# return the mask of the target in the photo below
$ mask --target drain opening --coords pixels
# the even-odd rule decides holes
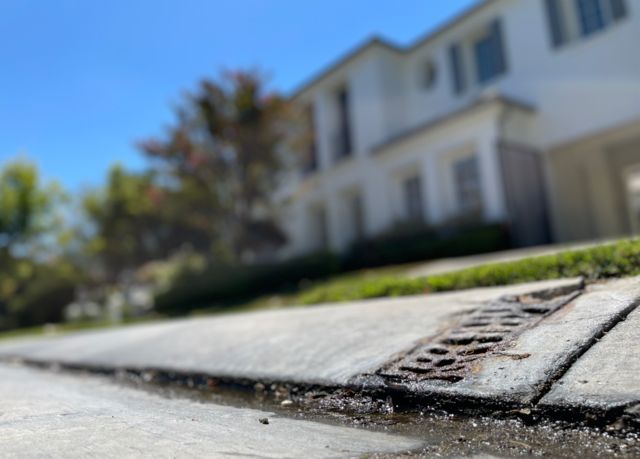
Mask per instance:
[[[520,332],[535,325],[544,317],[570,302],[580,293],[575,292],[548,300],[537,299],[531,296],[521,297],[505,297],[462,315],[456,324],[426,343],[421,345],[403,357],[376,372],[390,382],[439,381],[446,383],[455,383],[464,379],[474,365],[502,348],[505,343]]]

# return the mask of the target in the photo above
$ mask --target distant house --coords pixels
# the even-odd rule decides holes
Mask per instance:
[[[283,219],[290,241],[282,253],[287,256],[327,248],[342,251],[355,241],[374,236],[404,221],[419,221],[434,227],[466,216],[509,225],[516,245],[616,236],[640,230],[640,49],[640,0],[484,0],[409,47],[400,47],[379,38],[371,39],[307,82],[293,96],[293,100],[306,109],[313,131],[304,166],[287,184],[280,195],[283,206]]]

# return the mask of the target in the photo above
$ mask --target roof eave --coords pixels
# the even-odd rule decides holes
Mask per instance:
[[[431,129],[438,127],[446,123],[465,116],[479,110],[495,104],[511,107],[530,113],[535,113],[536,109],[533,105],[501,94],[491,94],[486,96],[482,96],[472,103],[462,108],[404,131],[374,146],[371,150],[373,154],[379,154],[386,150],[395,146]]]
[[[402,47],[380,36],[374,36],[366,40],[334,61],[312,76],[293,91],[289,97],[290,100],[295,100],[308,90],[323,80],[328,76],[373,46],[381,46],[394,52],[401,54],[409,53],[413,51],[417,48],[435,39],[448,30],[454,27],[490,4],[499,0],[478,0],[477,2],[437,28],[407,47]]]
[[[371,48],[377,46],[384,48],[397,53],[402,53],[405,51],[397,45],[386,39],[378,36],[374,36],[357,46],[340,57],[303,83],[296,89],[292,93],[289,97],[290,101],[298,98],[309,89],[318,84],[330,75],[367,51]]]

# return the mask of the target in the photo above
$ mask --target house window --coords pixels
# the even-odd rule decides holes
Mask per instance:
[[[547,19],[551,35],[551,40],[554,47],[562,46],[568,39],[568,35],[566,27],[566,21],[561,3],[557,0],[545,0],[545,3],[547,15]]]
[[[437,77],[437,71],[435,63],[431,60],[427,60],[421,68],[421,84],[423,88],[429,90],[433,88],[435,84]]]
[[[349,204],[352,222],[352,233],[354,237],[354,241],[360,241],[364,239],[365,233],[365,218],[364,205],[362,195],[358,192],[351,194]]]
[[[337,110],[337,115],[338,125],[334,140],[335,150],[335,155],[336,159],[341,159],[350,156],[352,152],[352,145],[350,119],[349,113],[350,105],[350,98],[348,90],[346,87],[342,87],[336,92]]]
[[[479,164],[477,156],[473,155],[459,160],[453,163],[453,171],[455,186],[456,197],[459,211],[463,213],[480,211],[482,206]]]
[[[605,26],[605,21],[603,13],[601,1],[599,0],[576,0],[578,8],[582,35],[586,36],[604,28]]]
[[[329,245],[328,222],[326,208],[322,205],[317,205],[311,209],[310,228],[313,239],[313,250],[324,250],[328,249]]]
[[[409,221],[420,222],[423,220],[423,210],[422,189],[420,176],[416,175],[405,179],[403,183],[403,191],[404,195],[406,216]]]
[[[313,108],[312,106],[308,106],[305,111],[305,129],[304,127],[306,149],[303,160],[302,169],[304,175],[313,173],[318,169],[317,146],[317,142],[315,132],[315,124]]]
[[[474,49],[478,83],[484,83],[492,79],[506,71],[506,64],[504,54],[501,22],[494,21],[486,34],[475,43]]]
[[[452,78],[453,88],[455,94],[460,94],[464,92],[466,88],[466,81],[463,63],[462,49],[460,44],[454,44],[449,49],[449,61]]]
[[[551,38],[551,42],[554,47],[559,47],[575,39],[588,36],[605,29],[611,25],[625,18],[628,14],[626,0],[544,0],[545,7],[547,14],[547,20]]]
[[[617,21],[626,17],[627,13],[626,4],[626,0],[610,0],[609,2],[610,14],[613,21]]]

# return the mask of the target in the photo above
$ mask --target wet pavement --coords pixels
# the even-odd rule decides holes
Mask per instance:
[[[38,370],[2,366],[0,370],[0,449],[3,457],[106,457],[284,457],[288,458],[354,456],[377,452],[403,452],[420,448],[420,441],[403,436],[384,434],[308,420],[297,420],[268,411],[211,403],[204,403],[186,398],[166,397],[156,392],[137,389],[94,376],[73,376],[49,373]]]
[[[388,399],[374,409],[356,409],[352,406],[314,406],[292,401],[288,396],[268,396],[259,391],[239,391],[217,386],[191,389],[173,384],[158,384],[124,374],[102,376],[78,372],[63,372],[3,364],[0,368],[0,447],[3,457],[345,457],[391,458],[418,457],[639,457],[640,441],[637,434],[574,426],[565,423],[545,421],[533,424],[525,419],[484,416],[471,417],[427,409],[405,411]]]

